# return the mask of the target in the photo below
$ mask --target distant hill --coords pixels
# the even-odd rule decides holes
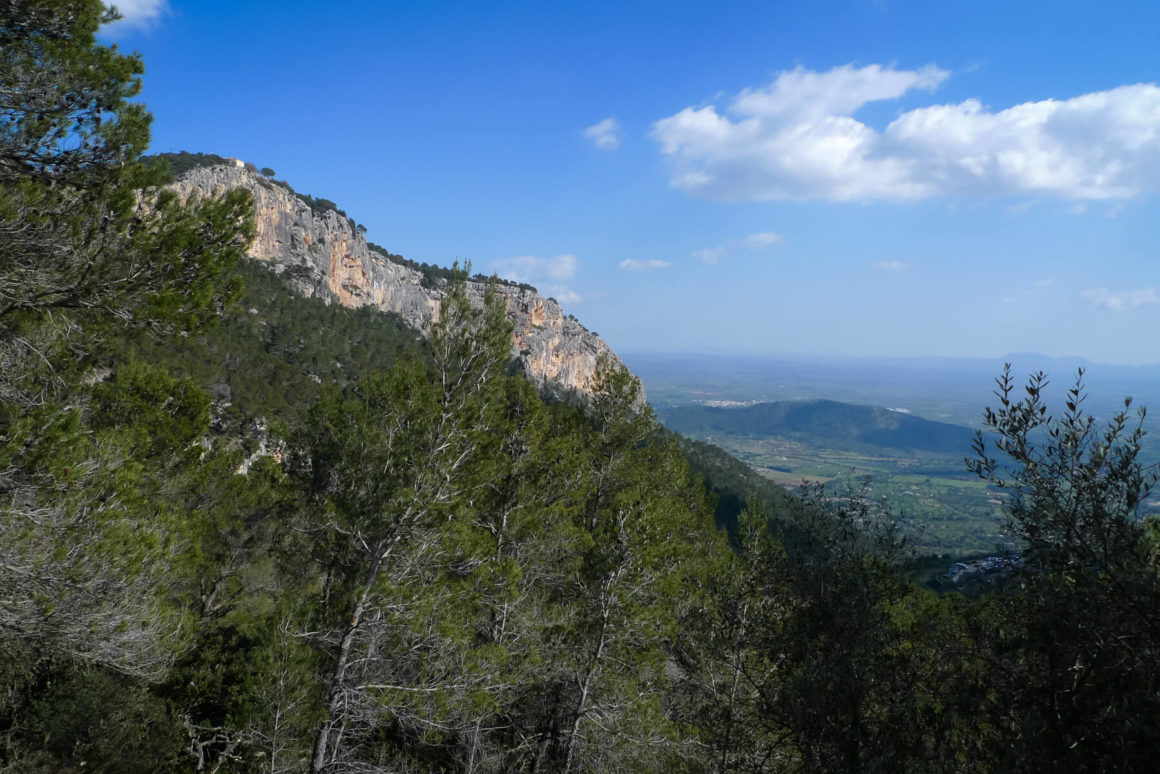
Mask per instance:
[[[693,405],[662,409],[659,417],[670,430],[687,435],[710,435],[715,433],[746,437],[780,437],[808,443],[813,446],[825,446],[856,451],[869,451],[875,448],[965,456],[969,451],[974,432],[967,427],[928,420],[910,414],[872,406],[850,404],[827,400],[762,402],[748,407],[728,408]]]

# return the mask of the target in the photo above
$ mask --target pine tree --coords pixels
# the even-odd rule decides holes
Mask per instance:
[[[441,544],[441,534],[457,512],[488,485],[480,474],[492,445],[491,406],[508,357],[509,333],[496,297],[490,295],[481,311],[471,308],[461,279],[446,293],[433,337],[434,364],[431,373],[418,361],[400,365],[389,373],[361,378],[349,398],[331,390],[313,412],[296,466],[316,500],[312,529],[319,535],[319,563],[325,572],[317,623],[328,658],[324,666],[324,719],[316,735],[311,771],[323,771],[360,753],[359,748],[382,722],[424,723],[427,706],[411,698],[437,691],[422,666],[439,660],[441,634],[427,626],[443,605],[454,606],[447,587],[431,583]]]
[[[188,448],[207,428],[206,398],[199,390],[156,369],[129,367],[102,386],[103,344],[128,324],[157,333],[188,331],[212,320],[235,288],[222,280],[253,234],[248,196],[238,193],[186,204],[158,187],[164,178],[138,163],[149,138],[149,114],[130,99],[140,90],[141,59],[95,43],[96,28],[108,17],[98,0],[9,0],[0,6],[0,534],[4,534],[0,598],[0,643],[36,663],[45,658],[73,659],[151,678],[164,671],[182,644],[183,611],[160,580],[187,545],[168,475],[189,459]]]
[[[582,470],[573,525],[587,542],[564,589],[565,623],[554,642],[555,704],[547,715],[545,758],[537,766],[569,772],[624,769],[662,760],[675,767],[679,758],[676,724],[667,714],[664,700],[673,676],[667,671],[682,600],[701,570],[694,550],[702,545],[712,526],[704,496],[672,440],[658,434],[651,409],[640,400],[640,384],[626,369],[601,366],[590,411],[591,428],[578,438]]]

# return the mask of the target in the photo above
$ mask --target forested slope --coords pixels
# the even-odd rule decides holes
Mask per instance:
[[[215,412],[226,424],[234,432],[247,420],[264,415],[287,422],[298,420],[317,399],[324,384],[343,386],[370,372],[388,370],[402,358],[430,359],[430,346],[419,334],[394,315],[366,308],[353,310],[295,293],[282,278],[257,262],[246,259],[236,262],[231,279],[240,282],[240,296],[224,309],[219,322],[190,336],[160,338],[147,331],[126,330],[113,343],[117,358],[140,359],[190,377],[213,396]]]

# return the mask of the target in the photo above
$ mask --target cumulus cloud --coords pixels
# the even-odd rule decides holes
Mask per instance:
[[[877,261],[872,264],[873,267],[880,270],[892,272],[903,272],[909,268],[908,264],[895,260],[891,260],[887,261]]]
[[[618,264],[618,268],[622,270],[633,271],[639,271],[657,269],[662,269],[671,267],[671,263],[663,260],[645,260],[627,259],[622,261]]]
[[[1105,288],[1084,291],[1083,295],[1105,309],[1113,311],[1124,311],[1147,305],[1160,304],[1160,298],[1153,287],[1142,288],[1144,289],[1113,292]]]
[[[117,8],[123,18],[109,26],[114,28],[129,27],[143,28],[148,27],[157,22],[169,10],[167,0],[114,0],[110,2],[106,0],[106,5]]]
[[[741,91],[723,110],[714,105],[686,109],[653,123],[651,135],[672,164],[671,184],[694,196],[723,200],[821,199],[835,201],[910,200],[939,196],[1051,196],[1077,200],[1123,199],[1145,191],[1160,190],[1160,89],[1154,84],[1128,85],[1066,99],[1028,102],[995,111],[973,98],[957,104],[938,104],[902,112],[880,132],[853,116],[870,103],[896,100],[914,92],[933,92],[949,75],[934,65],[911,71],[873,65],[858,68],[848,64],[822,73],[799,68],[779,74],[769,86]]]
[[[620,147],[623,139],[623,133],[619,122],[613,115],[585,129],[583,133],[585,137],[591,140],[597,148],[608,150],[615,150]]]
[[[514,281],[532,284],[545,294],[554,297],[562,303],[579,303],[582,297],[562,282],[573,278],[577,272],[578,262],[574,255],[566,254],[548,258],[534,256],[519,256],[512,258],[493,261],[490,267],[497,275]]]

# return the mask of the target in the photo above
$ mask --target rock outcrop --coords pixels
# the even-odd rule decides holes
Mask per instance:
[[[171,185],[180,195],[210,195],[239,186],[252,192],[255,201],[257,234],[248,254],[290,279],[294,287],[307,296],[318,295],[349,307],[370,306],[399,314],[411,326],[426,334],[438,316],[446,280],[425,281],[422,272],[388,259],[371,249],[353,222],[332,209],[312,208],[289,188],[242,167],[214,166],[189,170]],[[512,350],[537,385],[548,390],[590,392],[598,360],[603,357],[620,366],[621,361],[603,340],[563,311],[554,299],[542,297],[532,289],[500,284],[498,288],[513,326]],[[473,303],[482,303],[485,284],[468,281],[467,292]]]

